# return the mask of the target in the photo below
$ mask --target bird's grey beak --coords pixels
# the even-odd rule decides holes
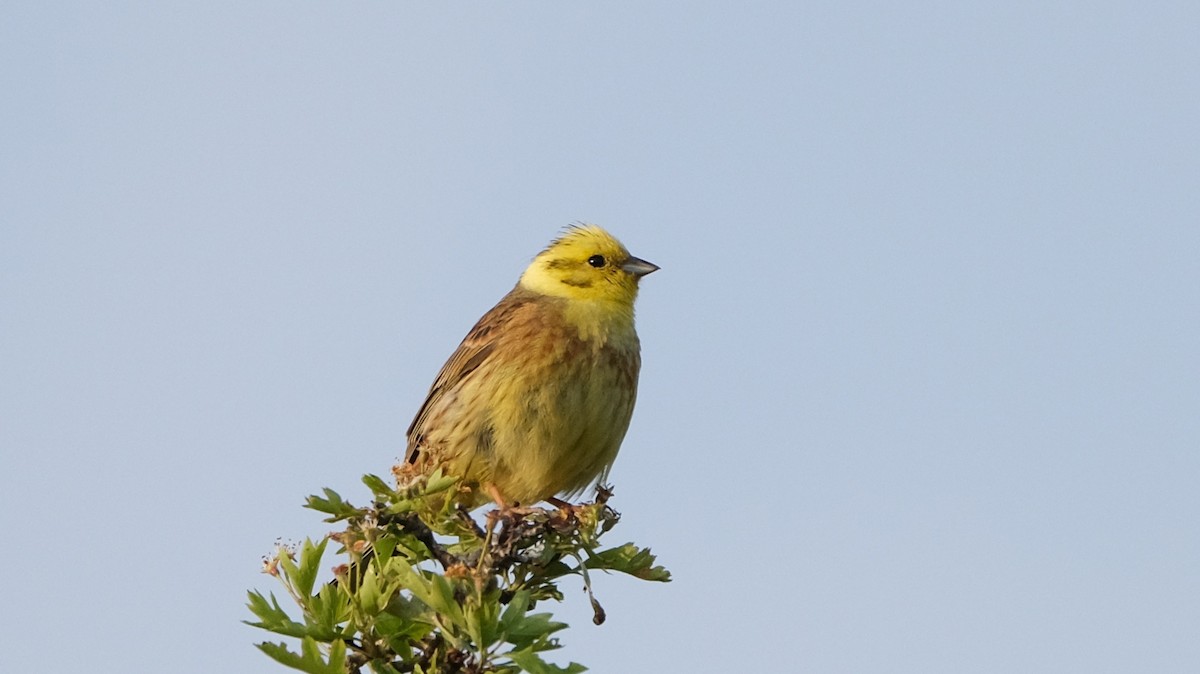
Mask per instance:
[[[621,266],[622,270],[639,278],[660,269],[657,265],[636,257],[630,256]]]

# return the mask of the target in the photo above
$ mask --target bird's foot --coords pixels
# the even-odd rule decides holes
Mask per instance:
[[[551,520],[556,521],[560,524],[571,524],[580,520],[580,513],[586,508],[586,504],[574,504],[556,497],[551,497],[545,500],[557,509],[551,515]]]

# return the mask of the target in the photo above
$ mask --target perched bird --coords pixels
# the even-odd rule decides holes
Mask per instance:
[[[464,492],[459,500],[474,508],[490,498],[504,507],[532,504],[561,494],[570,498],[608,473],[627,430],[635,403],[641,353],[634,323],[634,305],[640,278],[658,269],[656,265],[632,256],[619,241],[597,225],[572,226],[534,258],[513,289],[478,321],[440,371],[407,433],[407,451],[396,475],[426,475],[439,466],[445,474],[461,478]]]

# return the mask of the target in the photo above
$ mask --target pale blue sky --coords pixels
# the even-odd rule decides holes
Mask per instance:
[[[645,280],[637,313],[645,357],[639,406],[613,476],[624,521],[611,537],[652,546],[677,579],[664,587],[612,576],[595,579],[610,622],[594,628],[582,593],[569,596],[560,662],[581,661],[599,672],[1200,672],[1200,6],[1193,2],[821,3],[243,3],[5,3],[0,22],[0,514],[3,537],[0,671],[49,671],[85,661],[90,671],[283,672],[250,644],[269,635],[241,625],[245,590],[274,588],[257,569],[275,539],[322,535],[328,528],[299,504],[325,485],[361,502],[360,474],[387,471],[432,377],[473,321],[509,289],[529,259],[568,222],[597,221],[662,270]]]

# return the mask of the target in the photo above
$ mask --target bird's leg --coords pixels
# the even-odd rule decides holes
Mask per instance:
[[[525,507],[518,503],[509,501],[495,484],[489,482],[482,485],[483,489],[498,506],[498,510],[489,512],[488,516],[489,520],[497,518],[501,519],[510,518],[520,518],[528,515],[535,511],[535,508]]]
[[[499,520],[506,515],[510,507],[497,486],[494,483],[488,482],[482,485],[483,489],[498,506],[497,510],[489,511],[486,516],[487,523],[485,541],[484,552],[486,553],[496,526]]]
[[[490,511],[486,514],[487,526],[487,538],[490,542],[492,532],[499,521],[512,515],[516,509],[513,505],[510,505],[508,501],[494,483],[488,482],[482,485],[483,489],[497,505],[498,509]]]
[[[484,488],[491,493],[493,497],[500,505],[501,509],[491,510],[485,515],[486,526],[483,541],[483,545],[477,565],[477,568],[482,569],[489,555],[495,530],[498,523],[502,516],[503,502],[500,497],[498,490],[493,485],[489,484]]]
[[[492,499],[499,507],[501,511],[506,511],[510,509],[510,506],[497,486],[494,483],[488,482],[483,485],[484,489]]]
[[[497,524],[502,521],[506,521],[506,526],[511,525],[513,520],[525,516],[530,510],[509,503],[496,484],[489,482],[484,482],[481,487],[497,505],[497,509],[489,511],[486,515],[486,532],[484,538],[483,546],[477,568],[484,569],[492,552],[493,539]],[[503,527],[499,530],[502,539],[507,528]]]

